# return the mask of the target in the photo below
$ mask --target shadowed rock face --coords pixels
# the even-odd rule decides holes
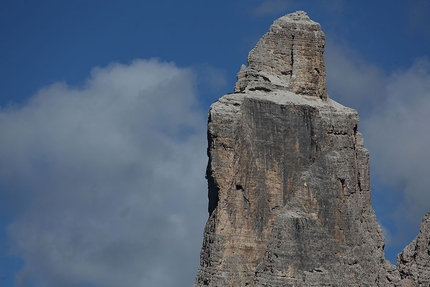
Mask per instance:
[[[249,54],[249,67],[241,66],[234,94],[225,95],[210,107],[208,126],[208,161],[207,174],[209,193],[209,218],[205,228],[199,269],[194,286],[406,286],[416,279],[415,270],[428,270],[428,265],[423,264],[407,269],[410,275],[401,277],[399,271],[384,258],[384,239],[372,209],[369,185],[369,156],[358,129],[358,116],[355,110],[345,107],[327,98],[325,86],[325,72],[323,56],[324,36],[318,24],[310,20],[304,12],[297,12],[278,19]]]

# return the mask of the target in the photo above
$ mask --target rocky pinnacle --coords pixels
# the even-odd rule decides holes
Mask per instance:
[[[271,25],[270,29],[259,41],[255,47],[249,54],[248,59],[248,67],[242,66],[238,76],[238,81],[235,87],[235,92],[243,92],[247,90],[260,89],[266,90],[279,89],[284,89],[297,94],[306,95],[322,99],[326,99],[327,95],[325,83],[326,79],[326,72],[324,58],[323,54],[325,42],[325,37],[319,24],[311,20],[304,11],[300,11],[295,13],[287,15],[278,19]]]
[[[206,176],[208,181],[209,217],[205,227],[199,268],[194,286],[272,287],[281,286],[416,286],[430,284],[429,214],[423,222],[420,234],[399,256],[397,267],[385,260],[384,250],[385,242],[371,205],[369,156],[358,128],[359,119],[356,111],[343,106],[328,98],[325,85],[324,36],[319,24],[313,22],[304,12],[300,11],[277,19],[249,54],[248,65],[240,69],[234,93],[223,96],[211,106],[208,118],[208,161]]]

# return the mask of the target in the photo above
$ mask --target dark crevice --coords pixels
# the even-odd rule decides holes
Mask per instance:
[[[336,131],[333,129],[331,129],[327,131],[327,134],[340,135],[347,135],[349,134],[345,131]]]
[[[225,150],[230,150],[233,148],[229,146],[228,147],[227,143],[221,143],[221,147]]]
[[[214,178],[213,179],[212,171],[209,167],[209,164],[207,170],[207,175],[206,175],[208,183],[208,197],[209,201],[208,208],[209,215],[211,215],[213,211],[217,208],[219,200],[219,191],[220,189]]]
[[[257,75],[262,78],[263,78],[264,81],[271,82],[270,79],[262,75]]]
[[[257,90],[259,91],[270,92],[273,90],[263,87],[256,87],[248,89],[251,91],[255,91]]]
[[[343,178],[338,178],[337,180],[340,182],[341,186],[341,190],[343,194],[344,194],[346,186],[345,181],[345,179]]]
[[[296,36],[292,35],[291,44],[291,60],[290,58],[291,62],[290,63],[291,67],[291,71],[290,76],[292,76],[294,63],[294,41],[295,37]]]
[[[362,191],[361,180],[360,181],[361,175],[359,169],[357,173],[357,178],[358,190],[361,191]]]

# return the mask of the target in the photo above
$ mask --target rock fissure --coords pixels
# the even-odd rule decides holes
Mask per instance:
[[[290,77],[290,79],[293,75],[294,65],[294,40],[295,36],[293,35],[291,35],[291,51],[290,55],[291,59],[290,65],[291,67],[291,71],[290,69],[287,73]]]

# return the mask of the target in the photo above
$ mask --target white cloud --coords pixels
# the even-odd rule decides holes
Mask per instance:
[[[364,135],[365,145],[369,150],[371,155],[372,179],[373,185],[383,188],[372,192],[379,193],[379,197],[394,198],[405,201],[398,204],[388,215],[384,215],[384,220],[387,225],[396,227],[392,230],[386,230],[391,234],[388,243],[405,246],[415,235],[420,222],[425,213],[430,211],[430,179],[428,175],[430,171],[430,153],[427,148],[430,141],[430,113],[430,64],[427,58],[418,59],[409,69],[396,71],[387,76],[377,66],[370,64],[363,60],[350,49],[329,42],[327,46],[327,81],[329,96],[347,106],[355,108],[359,111],[361,122],[359,129]],[[383,205],[387,203],[374,201],[374,205]]]
[[[363,60],[350,48],[336,44],[332,42],[328,41],[326,45],[326,51],[325,56],[327,64],[327,85],[329,96],[343,104],[358,110],[361,117],[369,115],[385,101],[386,96],[385,89],[387,78],[379,68]]]
[[[73,286],[86,283],[100,286],[191,286],[197,270],[204,223],[207,213],[206,183],[204,177],[206,154],[205,114],[197,104],[192,71],[154,60],[137,60],[129,65],[112,64],[107,67],[94,69],[84,87],[69,87],[64,83],[57,83],[43,89],[21,106],[6,108],[0,111],[0,159],[0,181],[6,198],[1,207],[16,216],[7,229],[13,244],[13,253],[23,258],[25,264],[17,277],[17,286],[26,286],[30,282],[39,286]]]
[[[403,187],[404,195],[407,201],[402,215],[416,221],[421,219],[425,212],[430,211],[430,179],[428,175],[430,171],[430,154],[428,147],[430,140],[430,116],[429,112],[430,108],[430,62],[424,58],[416,61],[408,70],[398,71],[390,76],[389,81],[386,86],[387,100],[379,112],[374,114],[363,123],[368,134],[368,140],[373,152],[373,164],[376,172],[387,185]]]

